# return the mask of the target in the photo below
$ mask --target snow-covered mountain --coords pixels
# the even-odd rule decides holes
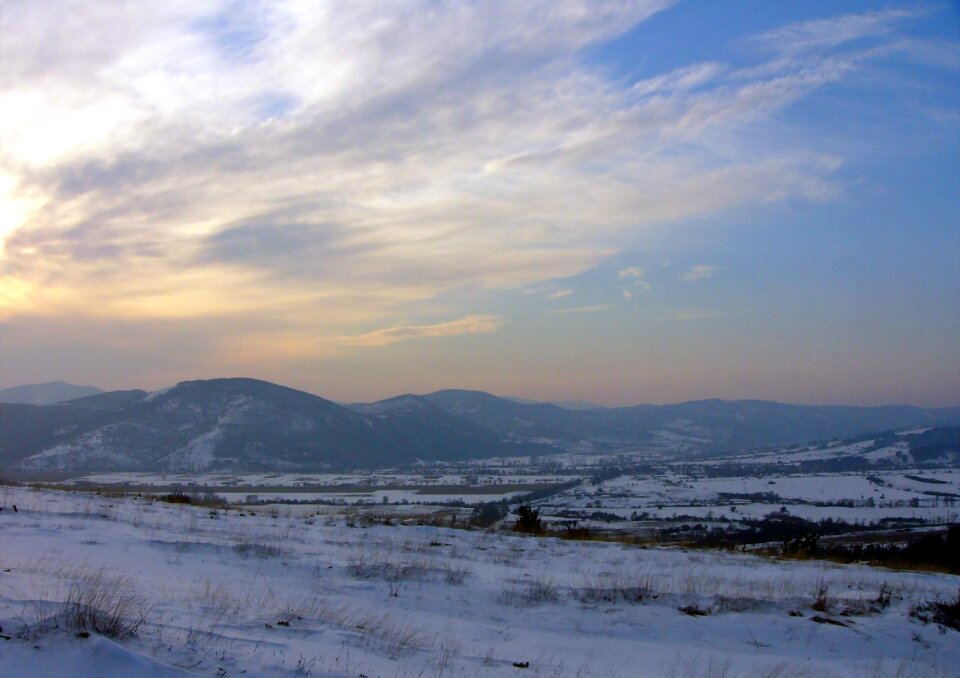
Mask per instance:
[[[574,411],[547,404],[525,404],[475,391],[444,390],[423,397],[444,409],[472,422],[512,438],[548,441],[559,447],[588,443],[599,451],[640,446],[650,449],[677,450],[696,452],[728,451],[850,436],[862,433],[931,425],[955,425],[960,423],[960,408],[928,409],[906,406],[864,407],[827,406],[804,406],[754,400],[727,401],[718,399],[694,401],[671,405],[644,405]]]
[[[728,463],[755,467],[774,466],[781,471],[804,472],[835,472],[858,471],[886,468],[960,467],[960,426],[925,426],[893,431],[877,432],[819,442],[777,447],[714,460],[715,463]]]
[[[312,470],[380,466],[424,459],[455,459],[537,451],[537,446],[502,442],[498,434],[456,419],[424,401],[425,414],[394,411],[388,414],[357,412],[310,394],[254,379],[217,379],[179,383],[176,387],[150,394],[140,391],[106,393],[54,406],[3,405],[0,418],[0,463],[24,471],[154,470],[159,471],[261,470]]]
[[[546,404],[526,404],[476,391],[448,390],[423,396],[405,395],[375,403],[344,406],[304,392],[253,379],[218,379],[184,382],[159,392],[125,391],[101,393],[48,406],[0,404],[0,471],[232,471],[315,470],[394,466],[421,460],[441,461],[570,451],[653,450],[700,454],[832,438],[907,427],[958,423],[960,411],[899,407],[871,408],[795,406],[759,401],[701,401],[665,406],[644,406],[574,411]]]

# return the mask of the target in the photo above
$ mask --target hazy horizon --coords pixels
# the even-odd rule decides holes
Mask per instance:
[[[960,11],[956,4],[892,2],[871,10],[859,2],[721,3],[559,0],[504,4],[227,2],[153,3],[138,8],[51,0],[5,4],[0,59],[0,388],[59,380],[102,388],[158,390],[184,380],[244,374],[348,403],[457,387],[540,401],[586,400],[605,405],[662,404],[714,398],[768,400],[800,404],[959,406],[960,386]]]

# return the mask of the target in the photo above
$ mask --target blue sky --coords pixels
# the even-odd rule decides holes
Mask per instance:
[[[722,397],[816,403],[956,405],[960,401],[960,11],[955,3],[570,1],[515,3],[209,2],[149,4],[135,12],[117,6],[62,2],[10,2],[1,39],[0,135],[0,385],[63,379],[114,388],[159,388],[187,378],[240,375],[270,379],[333,398],[353,401],[455,386],[540,399],[588,399],[615,405]]]

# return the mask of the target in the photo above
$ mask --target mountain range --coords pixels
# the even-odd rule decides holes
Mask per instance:
[[[82,397],[97,394],[102,392],[99,388],[88,386],[79,386],[59,381],[40,384],[33,384],[0,389],[0,403],[11,403],[41,405],[48,405]]]
[[[599,453],[622,450],[648,450],[677,455],[702,454],[833,438],[906,427],[960,424],[960,408],[800,406],[764,401],[701,400],[673,405],[644,405],[614,408],[568,409],[549,404],[522,402],[477,391],[445,390],[425,395],[403,395],[373,403],[342,405],[308,393],[255,379],[234,378],[182,382],[169,389],[150,393],[140,390],[98,392],[52,404],[0,403],[0,469],[10,472],[175,471],[312,471],[399,466],[419,461],[447,461],[498,456],[541,455],[563,452]],[[62,384],[21,387],[21,392],[64,392]]]

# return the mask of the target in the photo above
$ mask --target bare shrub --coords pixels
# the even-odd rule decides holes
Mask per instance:
[[[875,601],[876,605],[881,609],[884,609],[890,605],[893,591],[891,586],[887,582],[883,582],[880,586],[877,599]]]
[[[829,592],[828,585],[824,579],[819,580],[815,594],[815,600],[811,607],[814,610],[818,612],[827,612],[830,605],[830,601],[828,595]]]

